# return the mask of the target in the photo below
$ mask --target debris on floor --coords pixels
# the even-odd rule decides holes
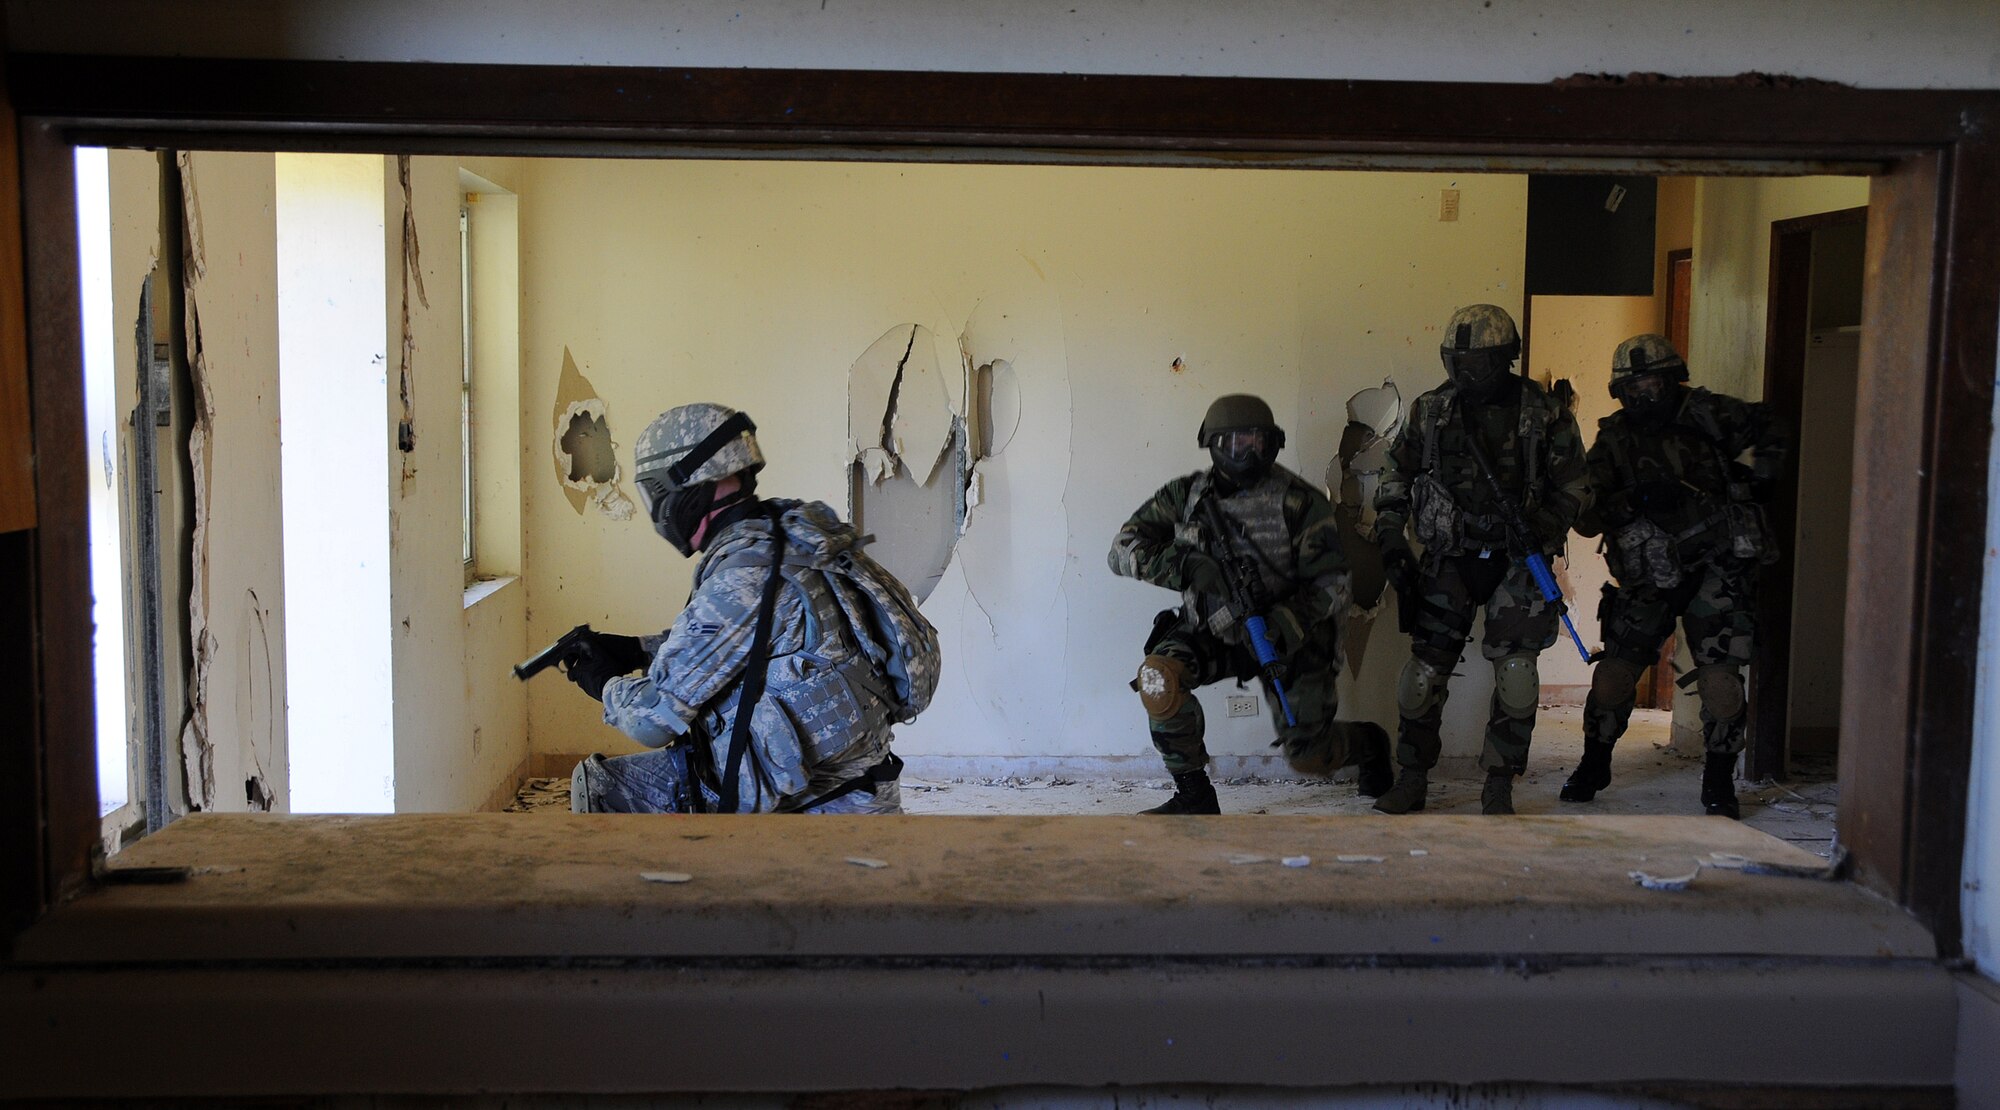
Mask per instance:
[[[693,876],[687,873],[667,871],[649,871],[640,873],[641,879],[650,883],[678,884],[690,882]]]
[[[1667,876],[1656,875],[1643,870],[1633,870],[1627,873],[1635,883],[1648,890],[1669,891],[1683,891],[1690,887],[1701,870],[1698,862],[1695,869],[1683,875]]]
[[[868,857],[846,857],[845,862],[867,869],[881,869],[891,866],[887,861]]]
[[[553,810],[567,812],[571,809],[570,778],[527,778],[522,784],[513,802],[506,807],[504,812],[520,813]]]

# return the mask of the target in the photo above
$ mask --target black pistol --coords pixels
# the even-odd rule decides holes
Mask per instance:
[[[570,661],[582,652],[592,632],[589,623],[580,624],[564,634],[547,647],[522,663],[514,665],[512,669],[516,679],[526,681],[554,664]]]

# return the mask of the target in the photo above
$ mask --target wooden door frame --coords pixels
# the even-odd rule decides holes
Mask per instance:
[[[1843,715],[1841,842],[1853,850],[1859,878],[1906,905],[1956,953],[1986,514],[1986,477],[2000,291],[2000,209],[2000,92],[1857,89],[1806,82],[1625,81],[1597,77],[1544,85],[1079,75],[421,64],[11,54],[5,61],[21,136],[25,251],[0,265],[25,270],[30,324],[25,365],[0,346],[0,371],[31,386],[39,526],[0,546],[0,642],[31,645],[32,660],[0,677],[0,705],[23,705],[29,726],[0,750],[0,774],[32,794],[0,818],[0,862],[7,922],[19,926],[90,883],[96,834],[80,357],[78,349],[71,149],[78,144],[390,152],[1124,163],[1480,170],[1621,169],[1653,173],[1881,172],[1873,179],[1848,631],[1848,670]]]
[[[1749,683],[1751,742],[1744,755],[1744,775],[1753,780],[1788,777],[1791,624],[1794,610],[1798,484],[1797,451],[1801,430],[1813,233],[1828,228],[1866,225],[1868,209],[1866,205],[1772,222],[1771,228],[1765,351],[1762,400],[1783,424],[1792,440],[1793,453],[1768,508],[1770,523],[1781,548],[1778,561],[1761,569],[1757,582],[1756,609],[1757,630]]]

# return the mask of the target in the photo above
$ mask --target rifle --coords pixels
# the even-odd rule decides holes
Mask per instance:
[[[577,626],[564,634],[551,644],[524,662],[514,665],[512,669],[516,679],[526,681],[556,663],[571,663],[584,652],[592,632],[589,623]]]
[[[1222,568],[1231,612],[1237,616],[1248,637],[1262,676],[1269,684],[1279,704],[1287,726],[1296,727],[1297,723],[1282,684],[1284,669],[1273,646],[1269,640],[1257,595],[1257,585],[1262,579],[1249,558],[1238,551],[1230,534],[1229,523],[1213,498],[1204,497],[1203,506],[1212,529],[1217,533],[1226,553],[1218,561]]]
[[[1564,597],[1518,506],[1501,484],[1468,414],[1463,413],[1465,421],[1467,442],[1482,476],[1494,495],[1513,543],[1525,552],[1523,559],[1545,600],[1557,607],[1558,614],[1584,662],[1593,663],[1598,658],[1586,649],[1568,614]]]

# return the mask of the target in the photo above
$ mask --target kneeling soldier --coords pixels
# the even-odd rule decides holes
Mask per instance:
[[[1614,353],[1610,388],[1622,410],[1602,419],[1586,460],[1593,501],[1578,520],[1582,535],[1604,534],[1606,559],[1617,586],[1607,585],[1601,615],[1606,656],[1596,665],[1585,708],[1585,754],[1560,793],[1564,801],[1587,802],[1609,784],[1612,747],[1628,726],[1640,672],[1653,663],[1679,618],[1696,668],[1679,682],[1696,686],[1701,702],[1706,760],[1700,797],[1707,814],[1739,817],[1733,769],[1745,742],[1746,697],[1741,668],[1750,661],[1754,619],[1752,596],[1756,567],[1777,557],[1761,508],[1781,472],[1785,442],[1763,406],[1686,385],[1686,363],[1664,337],[1647,333],[1627,340]],[[1746,467],[1737,460],[1747,450],[1753,461]]]
[[[1213,467],[1168,482],[1127,521],[1116,536],[1108,560],[1113,572],[1181,592],[1182,605],[1158,614],[1135,685],[1147,712],[1151,737],[1175,783],[1177,793],[1147,814],[1219,813],[1215,791],[1205,771],[1204,716],[1194,689],[1227,678],[1264,677],[1282,749],[1293,769],[1319,775],[1358,763],[1360,792],[1377,797],[1389,784],[1386,731],[1369,722],[1337,722],[1338,632],[1349,602],[1349,578],[1331,503],[1321,491],[1273,462],[1285,439],[1268,405],[1252,395],[1228,395],[1211,404],[1197,439],[1210,452]],[[1259,638],[1269,644],[1269,658],[1258,650]]]

